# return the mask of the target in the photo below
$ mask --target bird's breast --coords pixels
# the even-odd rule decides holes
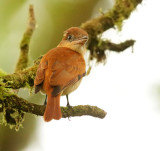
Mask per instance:
[[[69,94],[78,88],[82,80],[81,78],[79,81],[74,84],[73,84],[70,86],[64,89],[62,95],[66,95]]]

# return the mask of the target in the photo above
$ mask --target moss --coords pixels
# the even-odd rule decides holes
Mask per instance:
[[[24,120],[24,113],[14,108],[6,107],[4,107],[3,112],[3,122],[1,122],[2,124],[7,126],[7,125],[11,128],[15,128],[16,132],[17,131],[22,127],[22,124]]]
[[[120,31],[122,29],[122,25],[123,21],[129,17],[131,12],[135,9],[137,3],[134,3],[133,0],[116,0],[115,4],[113,8],[107,15],[112,18],[112,19],[114,23],[114,26],[115,24]]]
[[[34,84],[34,80],[36,73],[36,71],[38,66],[39,65],[35,64],[33,66],[26,69],[22,71],[20,71],[16,73],[10,74],[7,75],[2,77],[1,80],[2,83],[5,84],[5,87],[16,89],[23,88],[23,87],[27,87],[29,88],[33,86]]]
[[[0,70],[0,77],[5,76],[7,73],[1,69]]]
[[[3,108],[2,113],[3,113],[3,117],[1,122],[0,123],[4,124],[2,125],[7,125],[11,128],[15,127],[15,130],[19,130],[20,126],[21,128],[22,123],[24,120],[24,113],[22,111],[15,108],[13,107],[15,106],[14,102],[14,98],[12,96],[16,95],[12,92],[12,89],[1,87],[0,88],[0,99],[1,105],[0,103],[0,108]],[[7,101],[9,100],[9,97],[11,101]]]
[[[99,42],[99,35],[110,28],[118,27],[116,28],[120,31],[122,29],[123,21],[126,19],[128,19],[131,13],[136,7],[138,4],[142,2],[142,0],[115,0],[115,4],[114,5],[109,11],[98,17],[90,20],[82,24],[81,27],[82,28],[88,32],[90,39],[88,42],[88,49],[90,52],[89,60],[91,60],[96,59],[97,63],[103,63],[105,64],[107,57],[105,51],[107,49],[107,45],[101,52],[101,50],[98,45],[99,45],[98,40]]]

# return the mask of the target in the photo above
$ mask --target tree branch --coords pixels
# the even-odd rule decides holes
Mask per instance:
[[[17,130],[19,128],[20,124],[22,121],[24,114],[25,113],[35,114],[36,115],[43,116],[45,110],[45,106],[43,105],[39,105],[32,103],[29,102],[24,99],[19,97],[8,89],[2,89],[1,87],[0,96],[1,96],[0,101],[0,112],[4,112],[6,114],[4,114],[6,122],[16,126]],[[85,105],[77,105],[79,106],[69,107],[61,107],[62,116],[63,118],[70,117],[80,116],[87,115],[99,118],[103,118],[105,117],[107,113],[103,110],[95,106]]]
[[[112,27],[117,26],[120,30],[122,26],[122,24],[124,20],[129,18],[130,14],[134,11],[138,4],[139,4],[143,1],[141,0],[115,0],[115,3],[113,7],[109,12],[105,13],[102,15],[96,18],[89,20],[84,23],[82,23],[81,28],[82,28],[87,31],[87,32],[90,36],[90,43],[92,40],[93,37],[94,39],[98,35],[102,33],[110,28],[114,28]]]
[[[130,14],[134,11],[138,4],[139,4],[143,1],[141,0],[115,0],[115,3],[112,9],[108,12],[96,18],[89,20],[84,23],[82,23],[81,28],[82,28],[87,31],[90,37],[90,39],[88,45],[88,49],[90,52],[90,58],[91,60],[95,58],[97,61],[98,62],[105,62],[106,58],[106,55],[104,51],[108,49],[111,50],[118,51],[119,53],[119,49],[109,49],[111,45],[112,44],[112,46],[115,45],[114,43],[108,43],[109,45],[108,47],[107,43],[106,43],[103,47],[103,51],[99,51],[98,45],[97,45],[99,41],[97,37],[98,35],[103,33],[105,31],[116,26],[120,31],[124,20],[129,18]],[[125,47],[119,45],[120,48],[121,46],[121,51],[125,50]],[[128,47],[131,46],[133,46],[132,42],[130,46],[129,44]]]
[[[118,44],[112,43],[111,41],[108,40],[100,42],[99,46],[98,46],[100,50],[104,51],[106,49],[111,50],[117,52],[121,52],[126,49],[134,45],[135,41],[136,40],[127,40],[124,42],[122,42]]]
[[[5,107],[7,108],[14,109],[22,111],[26,113],[34,114],[36,115],[43,116],[45,110],[45,106],[43,105],[39,105],[32,103],[31,103],[24,99],[19,97],[18,96],[14,94],[10,94],[10,96],[5,96],[5,99],[3,101]],[[95,106],[85,105],[77,105],[79,106],[65,107],[61,107],[62,117],[62,118],[71,117],[87,115],[103,119],[106,115],[107,113],[103,110]],[[3,111],[1,110],[0,110],[1,112]]]
[[[3,86],[6,88],[8,88],[19,89],[25,87],[32,87],[34,83],[34,80],[38,66],[38,64],[34,64],[33,66],[18,72],[11,74],[6,75],[2,77],[1,78],[2,83],[1,81],[0,85],[1,86],[3,82]]]
[[[20,44],[20,54],[15,70],[15,72],[17,72],[21,70],[26,68],[28,64],[28,59],[29,45],[33,32],[34,32],[36,23],[34,13],[33,5],[30,5],[29,8],[29,21],[28,26],[24,34]]]
[[[107,50],[111,50],[117,52],[121,52],[130,47],[134,45],[135,41],[136,40],[127,40],[118,44],[116,44],[108,40],[105,41],[97,38],[98,39],[94,39],[94,41],[93,45],[89,45],[92,47],[92,51],[90,51],[90,56],[89,60],[91,60],[95,58],[97,59],[97,62],[104,62],[102,61],[106,60],[106,56],[105,51]]]

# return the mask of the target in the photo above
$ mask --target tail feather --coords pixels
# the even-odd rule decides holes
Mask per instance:
[[[48,94],[47,103],[47,104],[44,115],[44,120],[47,122],[51,121],[53,119],[58,120],[62,117],[60,105],[60,94],[56,96],[52,96],[52,94],[50,94],[49,96]]]

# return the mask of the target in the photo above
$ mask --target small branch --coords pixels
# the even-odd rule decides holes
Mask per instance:
[[[69,117],[82,116],[86,115],[99,118],[103,119],[106,115],[107,113],[103,110],[97,107],[98,106],[83,105],[77,105],[79,106],[74,106],[71,108],[65,107],[61,107],[62,115],[63,118]]]
[[[107,49],[108,50],[114,51],[117,52],[121,52],[130,47],[134,45],[135,41],[136,40],[127,40],[118,44],[112,43],[113,42],[106,40],[108,41],[102,41],[98,47],[99,47],[99,49],[103,51]]]
[[[89,60],[91,60],[95,58],[97,59],[97,62],[103,62],[106,58],[106,56],[105,51],[108,50],[117,52],[121,52],[134,45],[135,41],[136,40],[127,40],[118,44],[116,44],[108,40],[105,41],[101,39],[96,38],[98,39],[94,39],[94,43],[91,44],[93,45],[90,45],[89,49],[91,50],[90,52],[90,56]]]
[[[23,36],[22,40],[20,44],[20,54],[16,67],[15,72],[17,72],[21,70],[26,68],[28,64],[28,58],[29,46],[30,40],[35,29],[36,22],[35,19],[33,5],[30,5],[29,8],[29,21],[28,26]]]

